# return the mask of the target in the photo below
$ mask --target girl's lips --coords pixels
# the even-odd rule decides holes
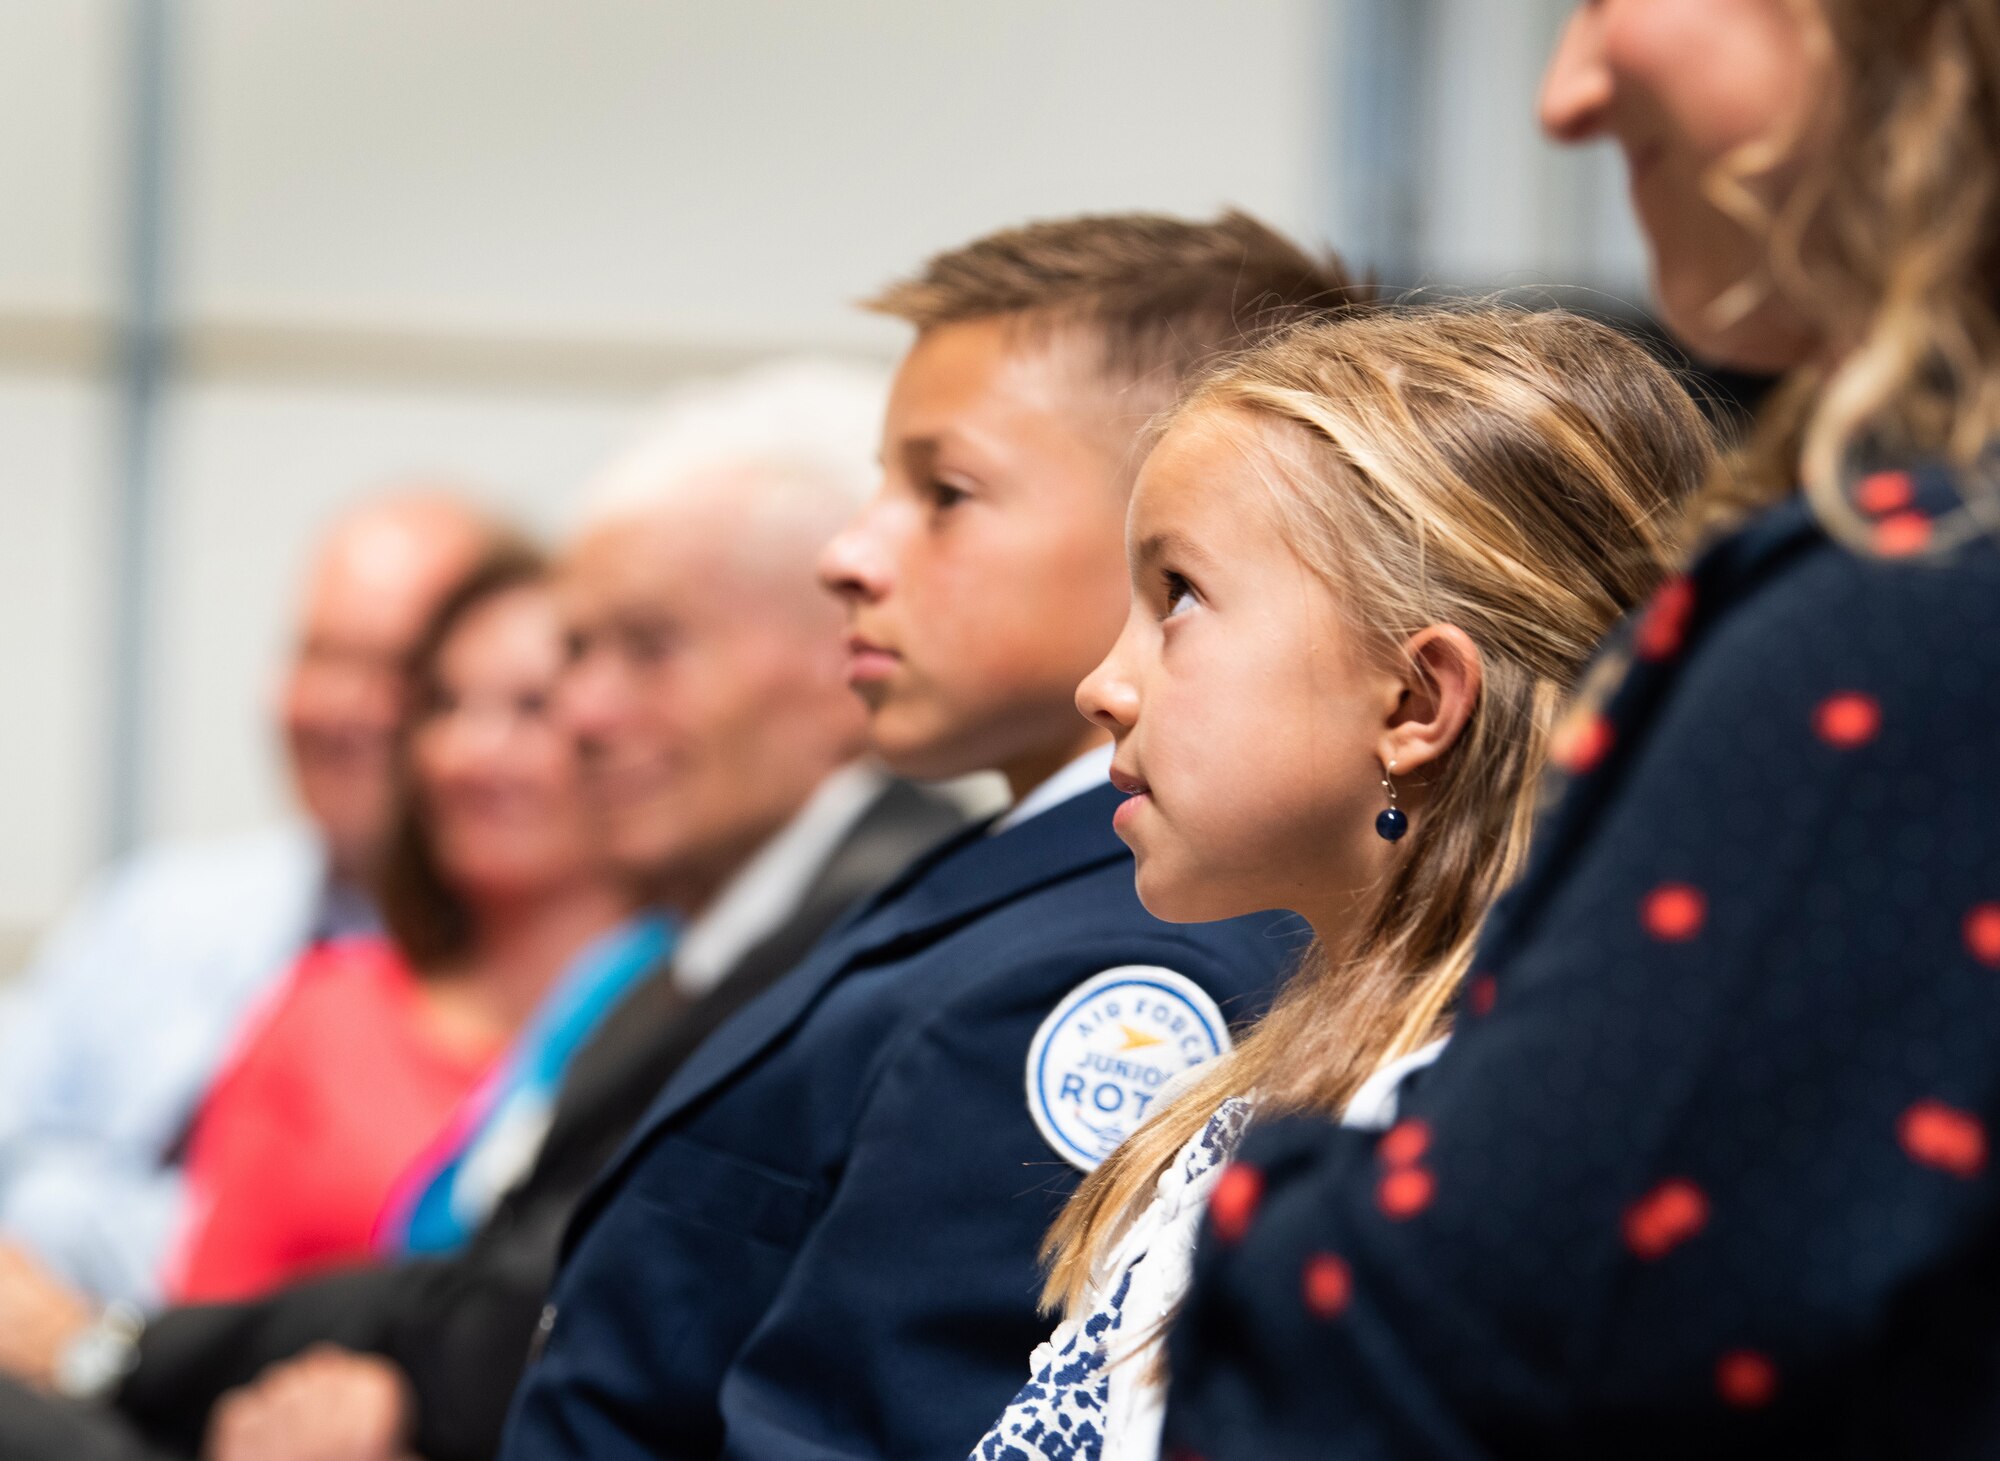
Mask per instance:
[[[1115,809],[1113,820],[1114,830],[1122,829],[1138,814],[1142,808],[1150,805],[1150,794],[1142,790],[1131,794]]]
[[[1147,794],[1150,789],[1143,779],[1114,765],[1109,771],[1109,778],[1114,788],[1130,796]]]

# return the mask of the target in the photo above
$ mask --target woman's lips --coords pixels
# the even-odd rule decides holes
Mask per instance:
[[[1665,143],[1656,140],[1629,144],[1626,148],[1628,177],[1633,184],[1637,184],[1656,168],[1665,154]]]

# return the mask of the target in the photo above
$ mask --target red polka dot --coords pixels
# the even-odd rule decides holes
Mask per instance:
[[[1850,691],[1834,694],[1821,703],[1815,712],[1814,725],[1819,738],[1828,744],[1841,749],[1854,749],[1874,739],[1882,725],[1880,705],[1874,698],[1863,693]]]
[[[1428,1207],[1435,1193],[1435,1180],[1429,1171],[1419,1166],[1396,1167],[1384,1175],[1378,1187],[1378,1205],[1387,1216],[1399,1220],[1413,1217]]]
[[[1642,902],[1641,915],[1643,926],[1654,938],[1668,942],[1688,941],[1700,933],[1706,918],[1706,899],[1700,890],[1686,884],[1668,883],[1655,888]]]
[[[1470,983],[1467,994],[1467,1004],[1472,1013],[1479,1017],[1490,1014],[1497,1002],[1497,979],[1490,973],[1476,976]]]
[[[1908,473],[1896,471],[1875,473],[1862,480],[1857,487],[1854,500],[1859,510],[1874,516],[1881,516],[1908,507],[1914,499],[1914,482]]]
[[[1550,758],[1557,768],[1571,775],[1583,775],[1601,762],[1612,746],[1614,731],[1609,721],[1599,713],[1569,717],[1558,730],[1551,744]]]
[[[1906,1153],[1915,1161],[1967,1180],[1982,1172],[1987,1160],[1987,1139],[1984,1124],[1975,1116],[1935,1100],[1922,1100],[1910,1106],[1898,1123],[1898,1137]]]
[[[1716,1386],[1721,1398],[1731,1406],[1742,1409],[1760,1408],[1770,1403],[1777,1391],[1778,1377],[1775,1366],[1767,1356],[1751,1350],[1737,1350],[1724,1355],[1716,1366]]]
[[[1430,1144],[1430,1129],[1424,1121],[1412,1118],[1401,1122],[1389,1130],[1378,1145],[1378,1154],[1385,1163],[1398,1167],[1413,1165],[1422,1159]]]
[[[1683,641],[1694,606],[1694,589],[1691,580],[1683,576],[1670,580],[1658,590],[1639,623],[1635,640],[1635,650],[1640,658],[1648,660],[1664,659],[1677,652]]]
[[[1901,511],[1884,518],[1875,527],[1872,538],[1875,551],[1884,556],[1893,557],[1909,556],[1922,552],[1929,544],[1932,531],[1931,520],[1920,511]]]
[[[1220,1241],[1233,1244],[1240,1241],[1247,1233],[1261,1200],[1264,1184],[1261,1172],[1253,1167],[1237,1163],[1228,1167],[1219,1178],[1210,1198],[1209,1215],[1213,1231]]]
[[[1707,1223],[1709,1212],[1708,1202],[1702,1190],[1690,1180],[1675,1178],[1663,1182],[1628,1208],[1624,1217],[1623,1230],[1627,1244],[1638,1257],[1650,1261],[1659,1259],[1698,1234]]]
[[[1976,905],[1967,915],[1964,922],[1964,936],[1966,944],[1975,959],[1992,968],[2000,969],[2000,902]]]
[[[1303,1288],[1305,1307],[1317,1318],[1329,1320],[1338,1316],[1346,1307],[1351,1296],[1352,1286],[1350,1267],[1336,1255],[1321,1252],[1308,1259],[1303,1269]]]

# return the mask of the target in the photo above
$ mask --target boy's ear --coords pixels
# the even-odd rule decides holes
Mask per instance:
[[[1461,737],[1476,705],[1483,681],[1483,660],[1477,647],[1466,633],[1454,625],[1430,625],[1409,638],[1401,648],[1407,675],[1403,692],[1384,729],[1379,753],[1385,764],[1393,761],[1398,775],[1414,772],[1440,759]]]

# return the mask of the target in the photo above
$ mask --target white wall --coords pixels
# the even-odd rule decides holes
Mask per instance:
[[[265,385],[206,384],[181,392],[171,421],[165,473],[174,490],[162,555],[167,569],[157,636],[157,670],[147,824],[162,836],[207,835],[255,824],[283,804],[284,793],[265,714],[266,694],[288,638],[290,598],[315,526],[365,485],[410,473],[451,475],[477,485],[483,498],[539,530],[557,530],[572,485],[612,450],[631,427],[635,405],[627,401]]]
[[[763,351],[811,346],[887,355],[900,335],[849,303],[936,249],[1027,216],[1140,207],[1200,213],[1235,202],[1309,237],[1358,235],[1344,208],[1337,84],[1356,60],[1341,44],[1354,0],[390,0],[180,0],[169,276],[188,369],[167,401],[143,823],[153,836],[213,834],[263,821],[284,804],[261,711],[285,631],[289,583],[319,520],[368,485],[411,471],[456,473],[536,523],[555,524],[572,485],[630,429],[649,395],[676,374]],[[103,809],[111,402],[105,343],[122,265],[123,0],[0,0],[0,666],[11,693],[0,721],[0,967],[14,930],[39,925],[91,866]],[[1568,0],[1389,0],[1430,6],[1432,47],[1422,66],[1421,241],[1401,283],[1598,282],[1635,295],[1639,256],[1608,157],[1557,157],[1533,130],[1533,83]]]
[[[0,539],[0,842],[0,971],[13,955],[20,930],[32,927],[66,894],[92,855],[103,747],[101,641],[107,587],[100,568],[103,392],[86,378],[15,355],[49,353],[47,321],[103,307],[110,277],[104,220],[114,185],[106,170],[110,109],[109,7],[100,0],[9,0],[0,11],[0,316]]]
[[[1239,200],[1294,228],[1317,222],[1318,103],[1328,12],[1312,0],[1008,0],[1003,4],[940,4],[930,0],[358,0],[312,4],[203,0],[192,33],[187,289],[196,312],[280,312],[779,342],[883,340],[846,302],[932,250],[1023,215],[1144,206],[1200,210]]]
[[[68,891],[93,854],[103,753],[104,673],[100,648],[108,586],[101,568],[102,501],[90,488],[102,477],[103,393],[79,380],[0,376],[0,678],[6,689],[0,720],[0,968],[9,953],[10,932],[38,924]]]
[[[1136,207],[1202,212],[1236,202],[1306,233],[1327,217],[1333,181],[1324,78],[1339,8],[1307,0],[1009,0],[1004,6],[877,0],[182,0],[169,276],[190,369],[169,398],[165,423],[144,824],[152,836],[211,834],[258,823],[284,804],[261,709],[284,636],[290,579],[319,520],[359,490],[408,471],[451,472],[540,524],[559,521],[570,487],[631,428],[654,388],[700,362],[810,345],[886,355],[900,336],[848,303],[941,246],[1026,216]],[[15,693],[0,723],[0,965],[13,929],[41,924],[90,867],[102,813],[109,424],[103,327],[117,300],[124,65],[117,0],[0,0],[0,662]]]
[[[1426,177],[1422,269],[1426,282],[1471,283],[1485,288],[1585,284],[1609,290],[1628,308],[1643,306],[1643,252],[1625,197],[1622,166],[1609,143],[1576,150],[1554,148],[1541,134],[1536,117],[1536,86],[1561,26],[1575,7],[1571,0],[1433,0],[1427,83],[1436,101],[1425,141]]]
[[[118,182],[112,172],[112,133],[117,123],[115,88],[119,63],[112,23],[117,11],[111,0],[0,0],[0,210],[0,303],[48,312],[102,307],[110,290],[114,257],[108,224]]]

